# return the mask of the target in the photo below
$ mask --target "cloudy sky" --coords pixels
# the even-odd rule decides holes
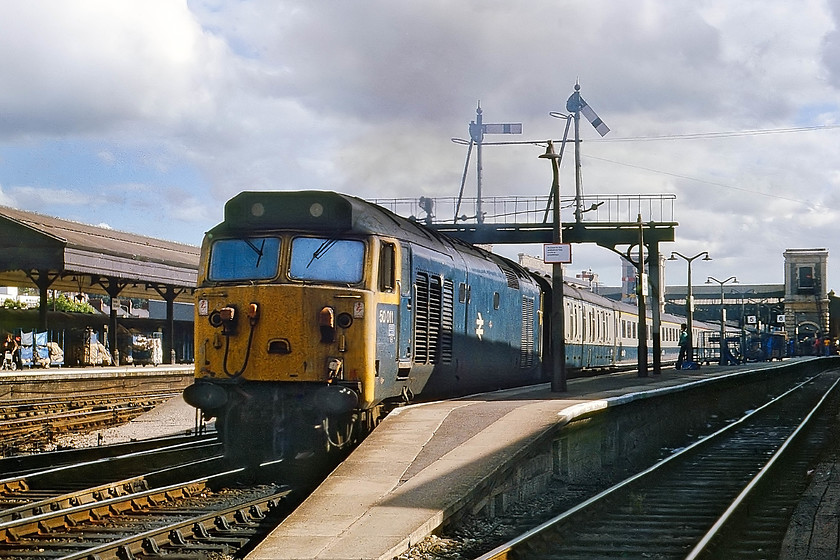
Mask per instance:
[[[425,0],[410,2],[387,0],[195,0],[8,0],[0,4],[0,204],[196,245],[205,231],[221,220],[224,201],[242,190],[328,189],[365,197],[458,196],[467,149],[450,138],[466,138],[479,99],[485,122],[522,122],[520,141],[562,137],[564,121],[548,115],[563,110],[577,80],[585,99],[612,130],[603,140],[584,120],[581,127],[583,188],[585,195],[671,193],[677,241],[661,248],[690,256],[706,249],[715,260],[692,265],[695,284],[709,275],[752,283],[783,283],[783,251],[788,248],[826,248],[831,252],[828,287],[840,291],[840,6],[828,0],[591,0],[585,3],[551,0]],[[483,151],[483,195],[546,195],[552,175],[538,145],[486,146]],[[591,246],[575,246],[571,272],[592,268],[608,284],[617,285],[621,271],[614,252]],[[685,284],[685,263],[669,263],[668,284]],[[574,190],[572,158],[563,159],[563,194]],[[496,247],[502,254],[541,253],[541,247]],[[465,195],[475,195],[475,176],[468,176]]]

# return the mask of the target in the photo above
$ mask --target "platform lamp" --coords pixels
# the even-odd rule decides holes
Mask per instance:
[[[686,310],[688,342],[689,351],[687,356],[689,361],[694,361],[694,356],[693,351],[694,347],[693,340],[693,305],[692,284],[691,265],[694,260],[702,256],[704,261],[708,261],[712,260],[706,250],[691,257],[687,257],[676,251],[672,251],[668,260],[678,260],[677,256],[687,262],[687,289]]]
[[[562,263],[556,262],[552,264],[552,299],[551,318],[552,322],[551,337],[552,369],[551,392],[567,392],[567,382],[565,340],[564,296]],[[562,226],[560,208],[560,199],[559,162],[562,157],[565,141],[562,146],[560,154],[555,153],[553,142],[549,139],[545,153],[537,157],[550,160],[552,167],[552,184],[551,197],[553,201],[553,237],[554,243],[562,243]],[[567,120],[566,132],[568,132],[569,125]]]
[[[706,284],[717,283],[720,285],[721,313],[720,340],[720,352],[719,365],[726,365],[723,349],[725,344],[725,332],[726,312],[724,304],[724,285],[729,282],[738,283],[737,277],[732,276],[722,281],[710,276],[706,280]]]

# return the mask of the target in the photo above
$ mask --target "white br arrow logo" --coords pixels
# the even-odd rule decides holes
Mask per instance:
[[[480,312],[477,314],[476,325],[476,334],[480,341],[484,332],[484,320]]]

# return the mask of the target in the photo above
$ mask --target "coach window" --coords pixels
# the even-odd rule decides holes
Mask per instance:
[[[391,243],[382,243],[380,251],[379,274],[379,285],[380,291],[387,292],[393,292],[395,285],[395,253],[396,255],[395,245]]]

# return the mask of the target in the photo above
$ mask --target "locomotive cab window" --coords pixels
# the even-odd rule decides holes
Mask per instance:
[[[364,256],[364,242],[356,240],[310,237],[298,237],[292,240],[289,276],[297,280],[332,283],[353,284],[360,282],[363,276]]]
[[[380,250],[379,273],[379,285],[380,291],[387,292],[393,292],[395,288],[395,264],[396,252],[395,245],[391,243],[382,243]]]
[[[273,237],[254,237],[237,239],[219,239],[212,244],[210,251],[208,278],[213,281],[265,280],[273,278],[277,275],[280,251],[280,239]]]

